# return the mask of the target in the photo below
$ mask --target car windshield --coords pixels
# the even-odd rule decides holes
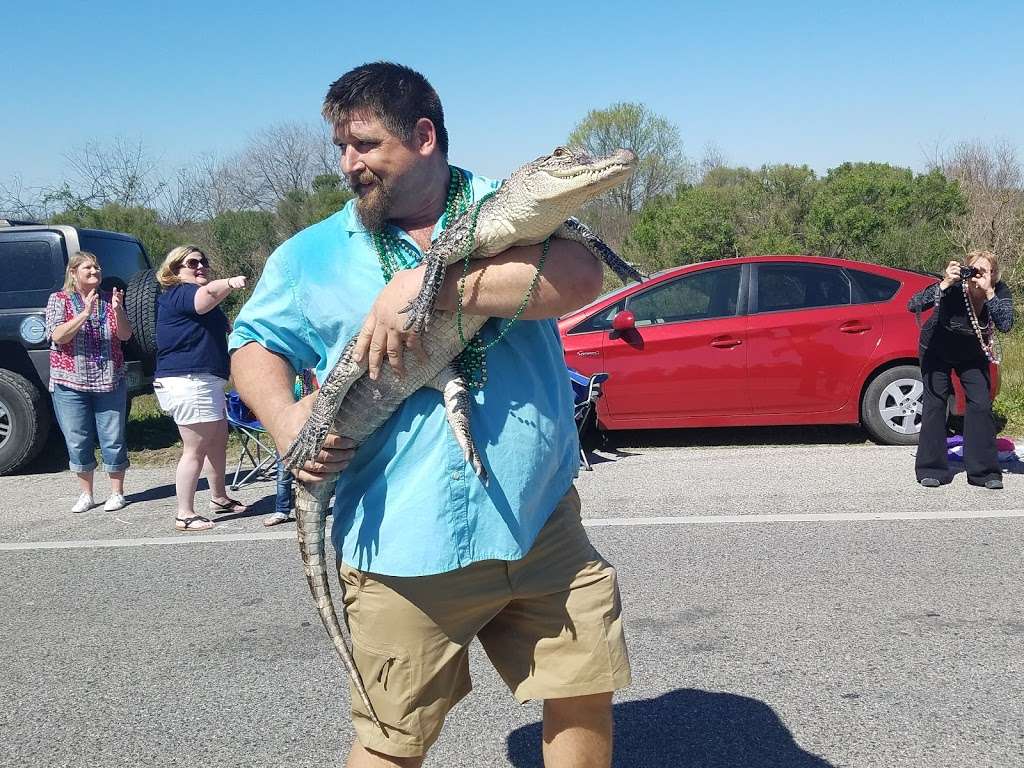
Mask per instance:
[[[609,297],[620,293],[633,286],[638,284],[635,280],[626,285],[618,287],[607,292],[598,297],[586,305],[563,315],[565,317],[579,313],[584,313],[589,309],[599,304]]]
[[[116,281],[121,288],[136,273],[149,267],[144,250],[136,240],[102,236],[81,232],[79,238],[81,249],[97,254],[103,273],[103,287],[109,289],[109,281]]]

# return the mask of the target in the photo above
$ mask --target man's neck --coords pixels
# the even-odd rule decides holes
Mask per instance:
[[[407,215],[402,215],[389,220],[391,224],[407,232],[423,250],[429,248],[434,227],[444,212],[447,200],[450,178],[450,172],[445,161],[435,172],[431,173],[423,194]]]

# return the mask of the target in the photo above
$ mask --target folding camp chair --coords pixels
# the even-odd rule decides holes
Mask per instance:
[[[584,376],[570,368],[570,379],[574,388],[575,400],[574,414],[577,427],[580,446],[581,463],[586,471],[592,471],[592,467],[589,461],[584,445],[584,434],[593,417],[596,418],[596,401],[601,395],[601,386],[609,377],[609,373],[596,373],[589,377]]]
[[[230,427],[239,434],[241,448],[230,489],[234,491],[241,485],[269,474],[273,471],[276,477],[277,454],[273,443],[266,430],[244,403],[236,391],[232,391],[227,394],[227,419]],[[245,472],[240,481],[238,477]],[[242,467],[248,461],[248,467]]]

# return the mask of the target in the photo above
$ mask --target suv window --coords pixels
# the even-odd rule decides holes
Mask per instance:
[[[97,254],[103,273],[103,288],[109,290],[111,281],[116,281],[119,287],[123,289],[128,280],[136,273],[149,267],[144,252],[137,241],[100,235],[80,230],[79,239],[81,249]]]
[[[8,240],[0,240],[0,261],[5,273],[6,290],[26,291],[41,290],[53,291],[55,285],[63,283],[63,276],[56,270],[50,242],[42,239]]]
[[[757,312],[765,312],[847,305],[851,304],[851,282],[841,269],[836,267],[800,264],[760,264],[757,270]]]
[[[894,279],[854,269],[845,270],[855,286],[855,303],[868,303],[886,301],[892,298],[900,287],[900,282]]]
[[[735,266],[709,269],[671,281],[634,296],[627,301],[627,308],[634,313],[637,326],[732,316],[736,313],[741,267]]]
[[[5,278],[0,287],[0,309],[34,308],[39,309],[45,307],[50,294],[59,289],[63,283],[65,267],[61,239],[59,233],[44,231],[0,231],[0,267],[4,270]]]

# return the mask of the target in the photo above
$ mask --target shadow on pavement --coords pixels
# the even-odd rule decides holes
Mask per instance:
[[[837,444],[871,444],[866,434],[858,425],[840,426],[793,426],[704,428],[604,431],[595,443],[599,450],[616,450],[629,447],[698,447],[764,445]]]
[[[775,712],[762,701],[739,695],[690,689],[679,689],[653,699],[625,702],[614,705],[615,744],[612,768],[623,768],[646,765],[679,768],[833,768],[833,764],[800,748]],[[507,753],[509,761],[517,768],[542,768],[541,747],[542,724],[534,723],[513,731],[508,738]]]

